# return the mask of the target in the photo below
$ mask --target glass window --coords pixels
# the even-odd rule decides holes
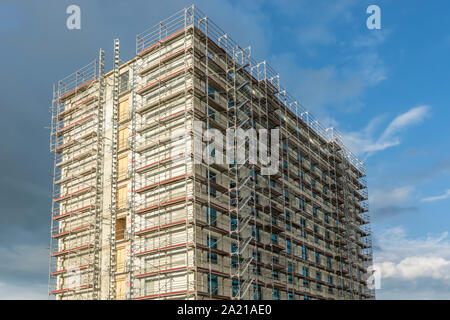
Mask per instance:
[[[278,243],[278,239],[277,235],[272,234],[271,237],[271,242],[277,244]]]
[[[208,262],[212,263],[217,264],[218,260],[217,255],[217,253],[209,251],[208,250],[207,258]],[[217,240],[216,238],[207,236],[207,246],[211,248],[212,249],[217,249]]]
[[[280,298],[279,293],[279,289],[273,289],[273,299],[275,300],[279,300]]]
[[[234,279],[233,281],[232,279],[232,293],[233,297],[236,297],[238,295],[239,291],[239,289],[238,280]]]
[[[287,252],[288,254],[292,254],[292,244],[290,240],[286,240]]]
[[[208,274],[208,293],[213,294],[218,294],[218,276],[214,275],[212,275]]]
[[[257,300],[262,300],[262,294],[261,287],[258,285],[254,285],[254,299]]]
[[[217,214],[216,210],[208,207],[206,208],[207,216],[207,223],[213,226],[216,226],[217,224]]]

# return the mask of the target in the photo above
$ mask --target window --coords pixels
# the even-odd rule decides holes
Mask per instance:
[[[231,231],[235,231],[236,230],[238,225],[237,224],[237,219],[230,217],[230,229]]]
[[[234,279],[233,281],[232,279],[232,296],[235,297],[238,295],[239,291],[239,285],[238,280]]]
[[[309,275],[309,271],[307,267],[302,267],[302,274],[304,277],[308,277]]]
[[[208,93],[208,97],[212,99],[215,99],[215,90],[209,86],[208,85],[207,91]]]
[[[254,226],[252,226],[252,235],[256,240],[258,243],[260,240],[260,235],[259,228]]]
[[[116,220],[116,240],[122,240],[125,238],[126,228],[126,218],[121,218]]]
[[[275,244],[278,244],[278,239],[277,235],[271,234],[271,242]]]
[[[273,289],[273,300],[279,300],[280,298],[279,293],[279,289]]]
[[[255,252],[254,250],[253,254],[253,258],[257,261],[259,261],[257,262],[261,261],[261,256],[260,252]]]
[[[289,192],[286,188],[284,191],[285,201],[288,202],[289,202],[290,198],[289,200]]]
[[[215,115],[215,111],[213,109],[209,108],[208,107],[208,112],[207,112],[209,117],[211,120],[215,120],[216,119]]]
[[[253,181],[254,181],[255,184],[258,184],[258,174],[254,172],[256,171],[252,170],[251,169],[250,174],[251,176]]]
[[[299,208],[303,210],[304,210],[304,200],[303,199],[299,199]]]
[[[315,255],[315,262],[316,264],[320,264],[321,260],[320,258],[320,254],[316,252]]]
[[[290,240],[286,240],[287,252],[288,254],[292,254],[292,244]]]
[[[293,272],[293,267],[292,263],[288,263],[288,272]]]
[[[316,207],[314,207],[312,208],[314,217],[317,217],[317,212],[318,212]]]
[[[301,247],[301,255],[302,259],[306,260],[308,259],[307,248],[305,247]]]
[[[253,273],[257,275],[261,275],[261,266],[257,265],[253,265]]]
[[[294,300],[294,294],[291,292],[289,292],[288,297],[289,295],[289,300]]]
[[[208,280],[208,293],[217,295],[218,293],[218,276],[214,275],[211,275],[209,273],[207,278]]]
[[[209,251],[208,250],[207,261],[211,263],[217,264],[218,260],[217,255],[217,253]],[[217,240],[216,238],[207,236],[207,246],[212,249],[217,249]]]
[[[216,226],[217,224],[217,214],[216,210],[208,207],[206,208],[207,218],[207,223],[211,225],[212,226]]]
[[[127,71],[120,75],[119,82],[119,94],[124,92],[128,90],[129,86],[129,72]]]
[[[279,279],[279,274],[277,270],[273,270],[272,273],[272,279],[277,280]]]
[[[216,183],[216,173],[212,172],[213,171],[206,170],[206,176],[209,181],[213,183]],[[216,190],[213,188],[209,186],[207,186],[209,194],[214,197],[216,197]]]
[[[209,145],[206,147],[209,152],[209,159],[211,160],[215,159],[215,148],[213,148],[213,147]]]
[[[319,281],[321,281],[321,274],[320,272],[316,272],[316,280]],[[318,282],[316,284],[316,288],[317,290],[321,290],[321,284]]]
[[[302,227],[306,227],[306,219],[302,218],[300,218],[300,224]]]
[[[232,269],[233,268],[238,268],[238,257],[236,255],[232,255],[231,262]],[[231,245],[231,252],[233,253],[237,252],[238,248],[237,244],[233,243]]]
[[[293,276],[292,275],[288,275],[288,282],[291,284],[293,284]]]
[[[254,285],[254,299],[257,300],[262,300],[262,294],[261,287],[258,285]]]
[[[328,268],[332,268],[331,258],[329,257],[327,257],[327,266]]]

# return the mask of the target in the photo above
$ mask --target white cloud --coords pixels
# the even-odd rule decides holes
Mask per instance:
[[[440,257],[426,257],[414,256],[412,257],[407,257],[397,263],[391,262],[382,262],[376,265],[377,269],[381,270],[382,278],[394,278],[398,277],[410,280],[423,277],[430,277],[436,279],[441,279],[450,280],[450,261]]]
[[[381,279],[380,284],[380,288],[377,292],[377,297],[385,299],[395,298],[398,299],[419,299],[448,298],[448,292],[450,292],[450,239],[447,232],[437,235],[430,235],[424,238],[410,238],[402,227],[398,227],[386,230],[378,235],[376,241],[379,248],[375,251],[374,260],[375,269]]]
[[[385,130],[379,140],[383,141],[389,139],[396,133],[409,126],[420,123],[427,116],[429,112],[430,107],[425,105],[421,106],[415,107],[404,113],[396,117],[389,125]]]
[[[355,132],[343,133],[344,140],[349,146],[351,150],[360,155],[365,155],[369,156],[374,153],[400,144],[401,140],[399,136],[400,132],[411,126],[421,123],[429,114],[431,107],[427,105],[423,105],[412,108],[406,112],[394,118],[384,130],[378,138],[375,138],[375,130],[380,124],[382,117],[377,117],[371,120],[367,126],[362,131]]]
[[[438,196],[434,196],[421,199],[422,202],[432,202],[440,200],[442,200],[446,199],[450,197],[450,189],[449,189],[442,195]]]

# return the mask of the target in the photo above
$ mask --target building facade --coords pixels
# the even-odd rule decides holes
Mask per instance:
[[[119,40],[114,44],[114,70],[104,73],[104,54],[101,49],[98,59],[57,83],[54,88],[52,112],[51,149],[55,160],[53,187],[49,293],[57,299],[371,299],[375,296],[370,283],[372,252],[364,165],[346,149],[338,132],[332,128],[325,128],[281,87],[278,74],[265,62],[254,62],[250,48],[242,48],[195,7],[184,9],[137,36],[136,57],[128,62],[121,62]],[[250,132],[254,130],[279,130],[279,147],[271,150],[279,161],[276,173],[265,175],[263,165],[247,159],[241,163],[195,161],[199,152],[216,159],[219,152],[200,136],[204,132]],[[250,139],[245,146],[249,150],[254,142]],[[235,153],[239,151],[237,143],[232,143]]]

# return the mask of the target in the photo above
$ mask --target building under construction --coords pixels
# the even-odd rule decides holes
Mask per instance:
[[[104,54],[101,49],[98,59],[55,84],[53,94],[50,148],[54,158],[50,256],[49,295],[58,299],[292,299],[374,299],[374,292],[369,282],[372,263],[372,248],[368,209],[365,166],[346,149],[338,132],[332,128],[325,128],[281,87],[278,74],[265,62],[254,62],[250,48],[242,48],[195,7],[191,5],[136,36],[136,58],[123,63],[119,56],[119,40],[114,40],[114,69],[106,74],[104,70]],[[247,161],[243,163],[194,163],[195,143],[194,121],[201,121],[204,130],[215,129],[225,134],[226,130],[280,129],[279,168],[275,174],[264,175],[260,164]],[[213,152],[204,141],[200,148]]]

